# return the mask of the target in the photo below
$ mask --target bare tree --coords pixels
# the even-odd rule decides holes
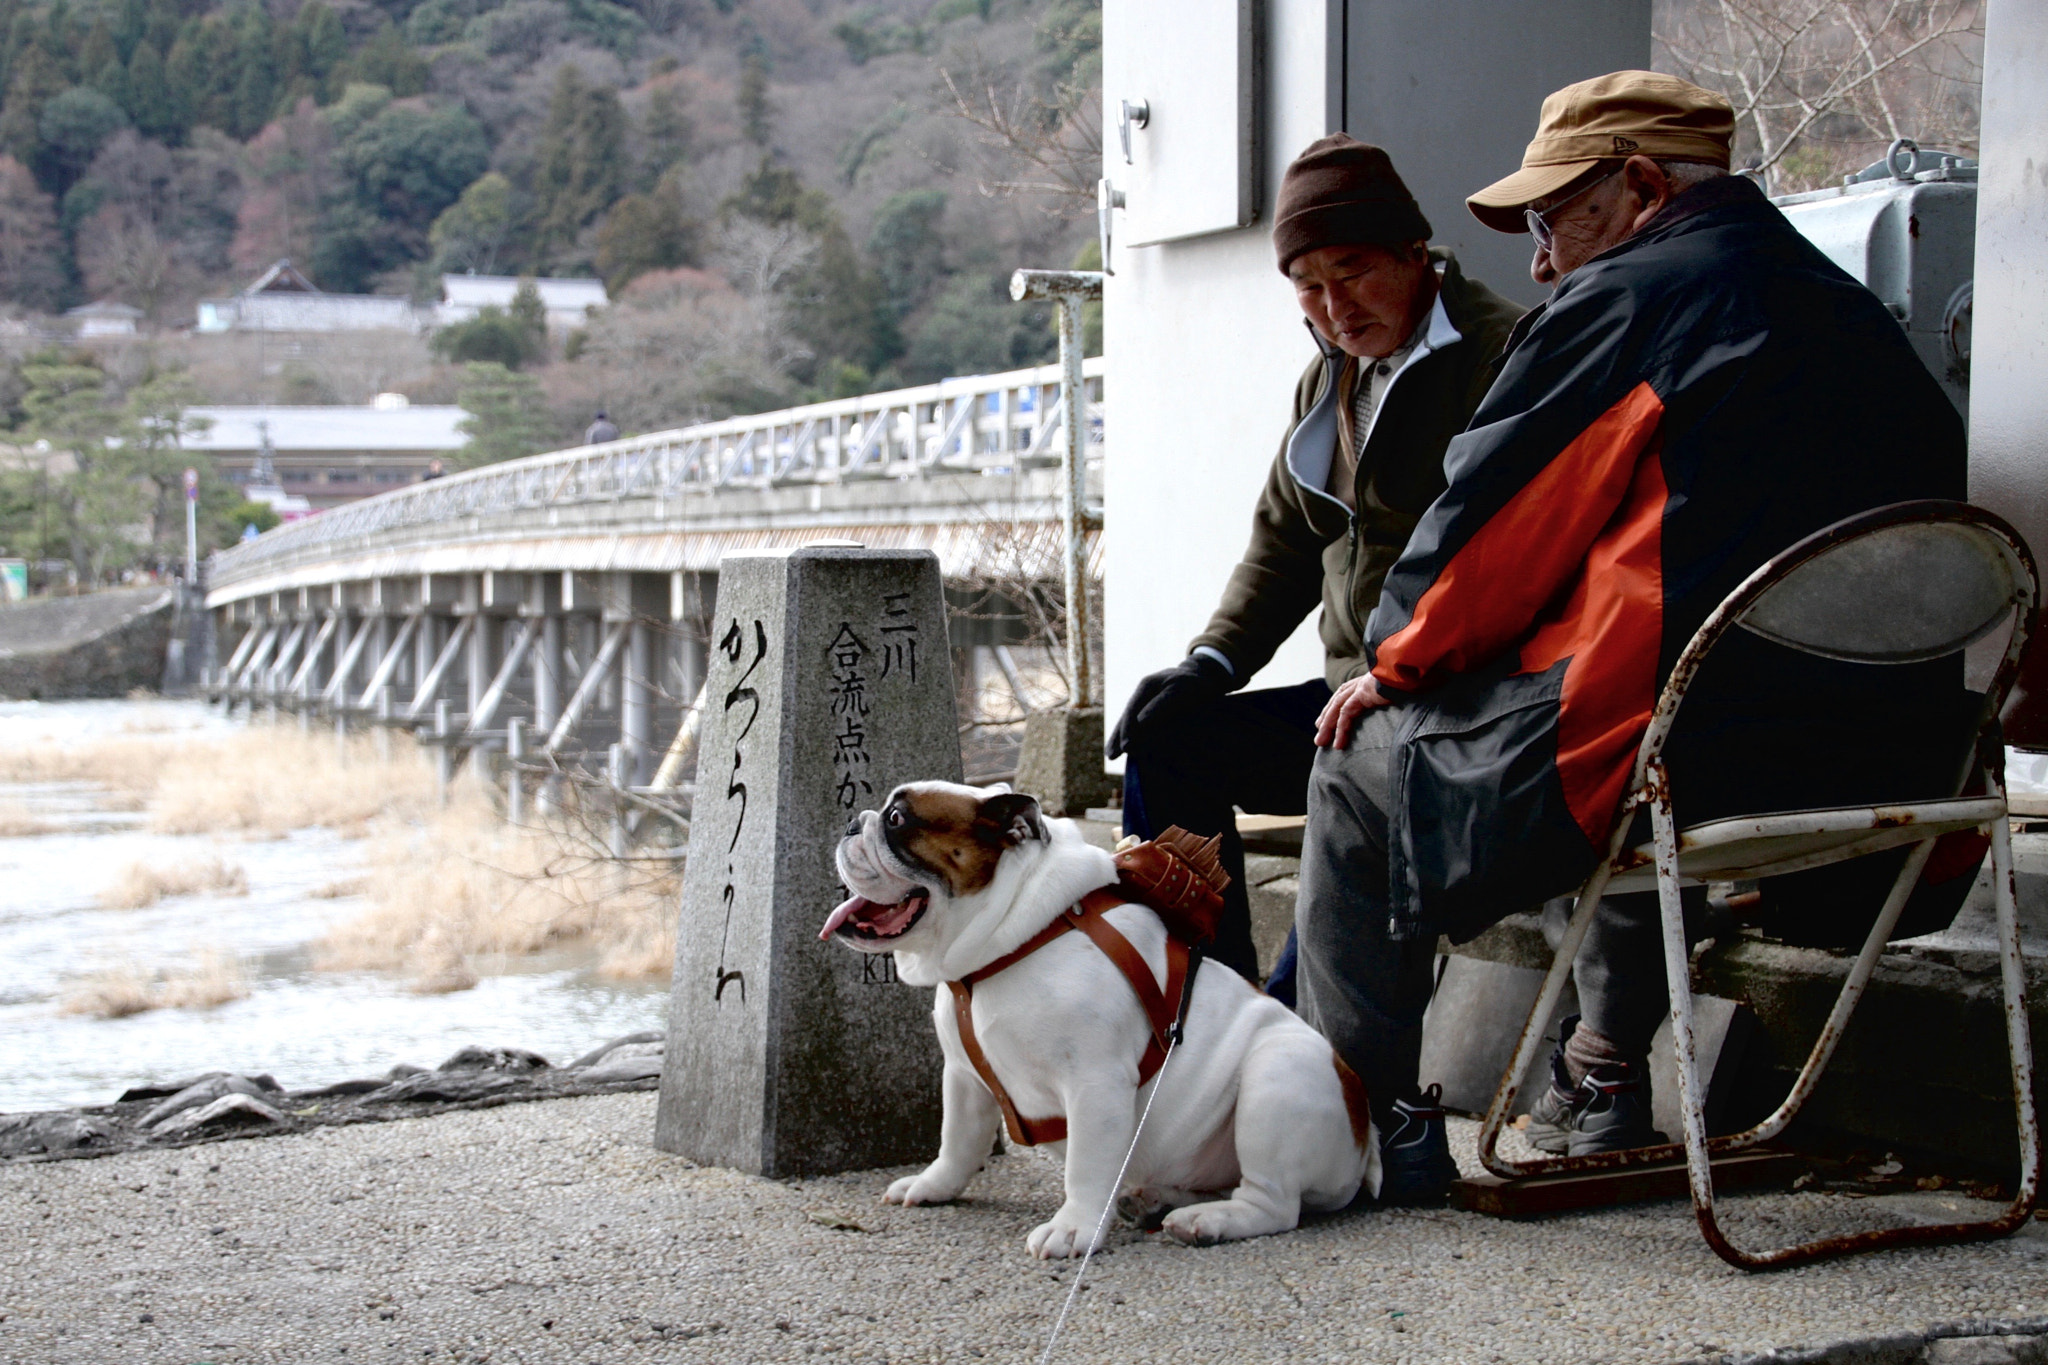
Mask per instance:
[[[134,304],[153,320],[181,280],[180,260],[155,225],[126,211],[123,205],[110,203],[102,206],[80,226],[77,238],[77,253],[88,289],[95,297],[115,297]]]
[[[46,309],[53,307],[65,281],[59,264],[59,243],[54,206],[50,196],[42,191],[27,168],[11,157],[0,156],[0,296],[33,308]]]
[[[938,68],[949,111],[978,130],[978,139],[989,161],[979,189],[991,197],[1040,197],[1053,215],[1069,219],[1093,212],[1102,159],[1099,85],[1058,84],[1047,93],[1030,76],[988,62],[976,53],[961,70]]]
[[[1774,193],[1825,186],[1869,161],[1900,136],[1964,152],[1976,151],[1983,34],[1982,0],[1676,0],[1657,34],[1669,70],[1728,95],[1736,110],[1739,162],[1762,175]]]

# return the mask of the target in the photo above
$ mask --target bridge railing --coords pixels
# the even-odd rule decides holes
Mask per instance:
[[[356,541],[396,529],[527,509],[644,499],[679,499],[727,488],[911,478],[940,473],[993,473],[1056,463],[1065,449],[1057,365],[1046,365],[734,418],[519,459],[419,483],[330,509],[271,531],[214,556],[214,577],[242,573],[322,544]],[[1089,402],[1087,459],[1101,457],[1103,360],[1097,356],[1083,364]]]

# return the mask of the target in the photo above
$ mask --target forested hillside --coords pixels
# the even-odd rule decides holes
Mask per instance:
[[[527,367],[505,399],[556,438],[577,411],[608,403],[628,429],[710,413],[1033,362],[1051,353],[1047,318],[1008,301],[1003,282],[1018,264],[1067,265],[1090,236],[1074,197],[1016,153],[1092,134],[1069,123],[1096,78],[1100,18],[1092,0],[389,0],[0,0],[0,301],[30,313],[106,298],[138,306],[157,329],[187,324],[198,296],[232,291],[281,256],[293,259],[325,290],[431,295],[441,272],[602,275],[616,305],[561,355],[530,338],[444,336],[443,357]],[[315,376],[290,397],[361,401],[352,379]],[[194,354],[191,368],[207,396],[236,398],[231,385]],[[444,367],[413,386],[447,389],[458,372]],[[962,99],[1003,136],[960,117]]]

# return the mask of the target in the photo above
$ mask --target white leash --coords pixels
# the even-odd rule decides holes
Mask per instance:
[[[1077,1299],[1085,1275],[1096,1249],[1100,1244],[1152,1107],[1160,1091],[1162,1079],[1175,1051],[1183,1039],[1187,1013],[1192,1000],[1195,982],[1201,960],[1199,950],[1191,958],[1184,986],[1179,1017],[1168,1039],[1168,1046],[1152,1079],[1152,1089],[1142,1110],[1131,1141],[1077,1272],[1037,1365],[1047,1365],[1051,1358],[1055,1345]]]

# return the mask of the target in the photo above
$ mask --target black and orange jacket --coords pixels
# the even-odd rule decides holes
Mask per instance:
[[[1449,486],[1426,513],[1388,578],[1366,633],[1375,676],[1388,694],[1428,694],[1400,723],[1390,844],[1392,927],[1464,934],[1577,883],[1604,847],[1650,713],[1677,655],[1722,597],[1771,555],[1845,515],[1905,499],[1964,495],[1962,424],[1880,300],[1810,246],[1750,182],[1733,176],[1694,187],[1640,233],[1576,270],[1515,329],[1498,380],[1445,458]],[[1722,736],[1711,765],[1723,771],[1787,773],[1788,744],[1805,754],[1838,679],[1799,660],[1769,660],[1769,686],[1733,676],[1722,700],[1687,701],[1694,733]],[[1848,712],[1876,717],[1924,676],[1894,671]],[[1683,802],[1685,779],[1674,756],[1674,788]],[[1707,818],[1698,801],[1681,818]]]

